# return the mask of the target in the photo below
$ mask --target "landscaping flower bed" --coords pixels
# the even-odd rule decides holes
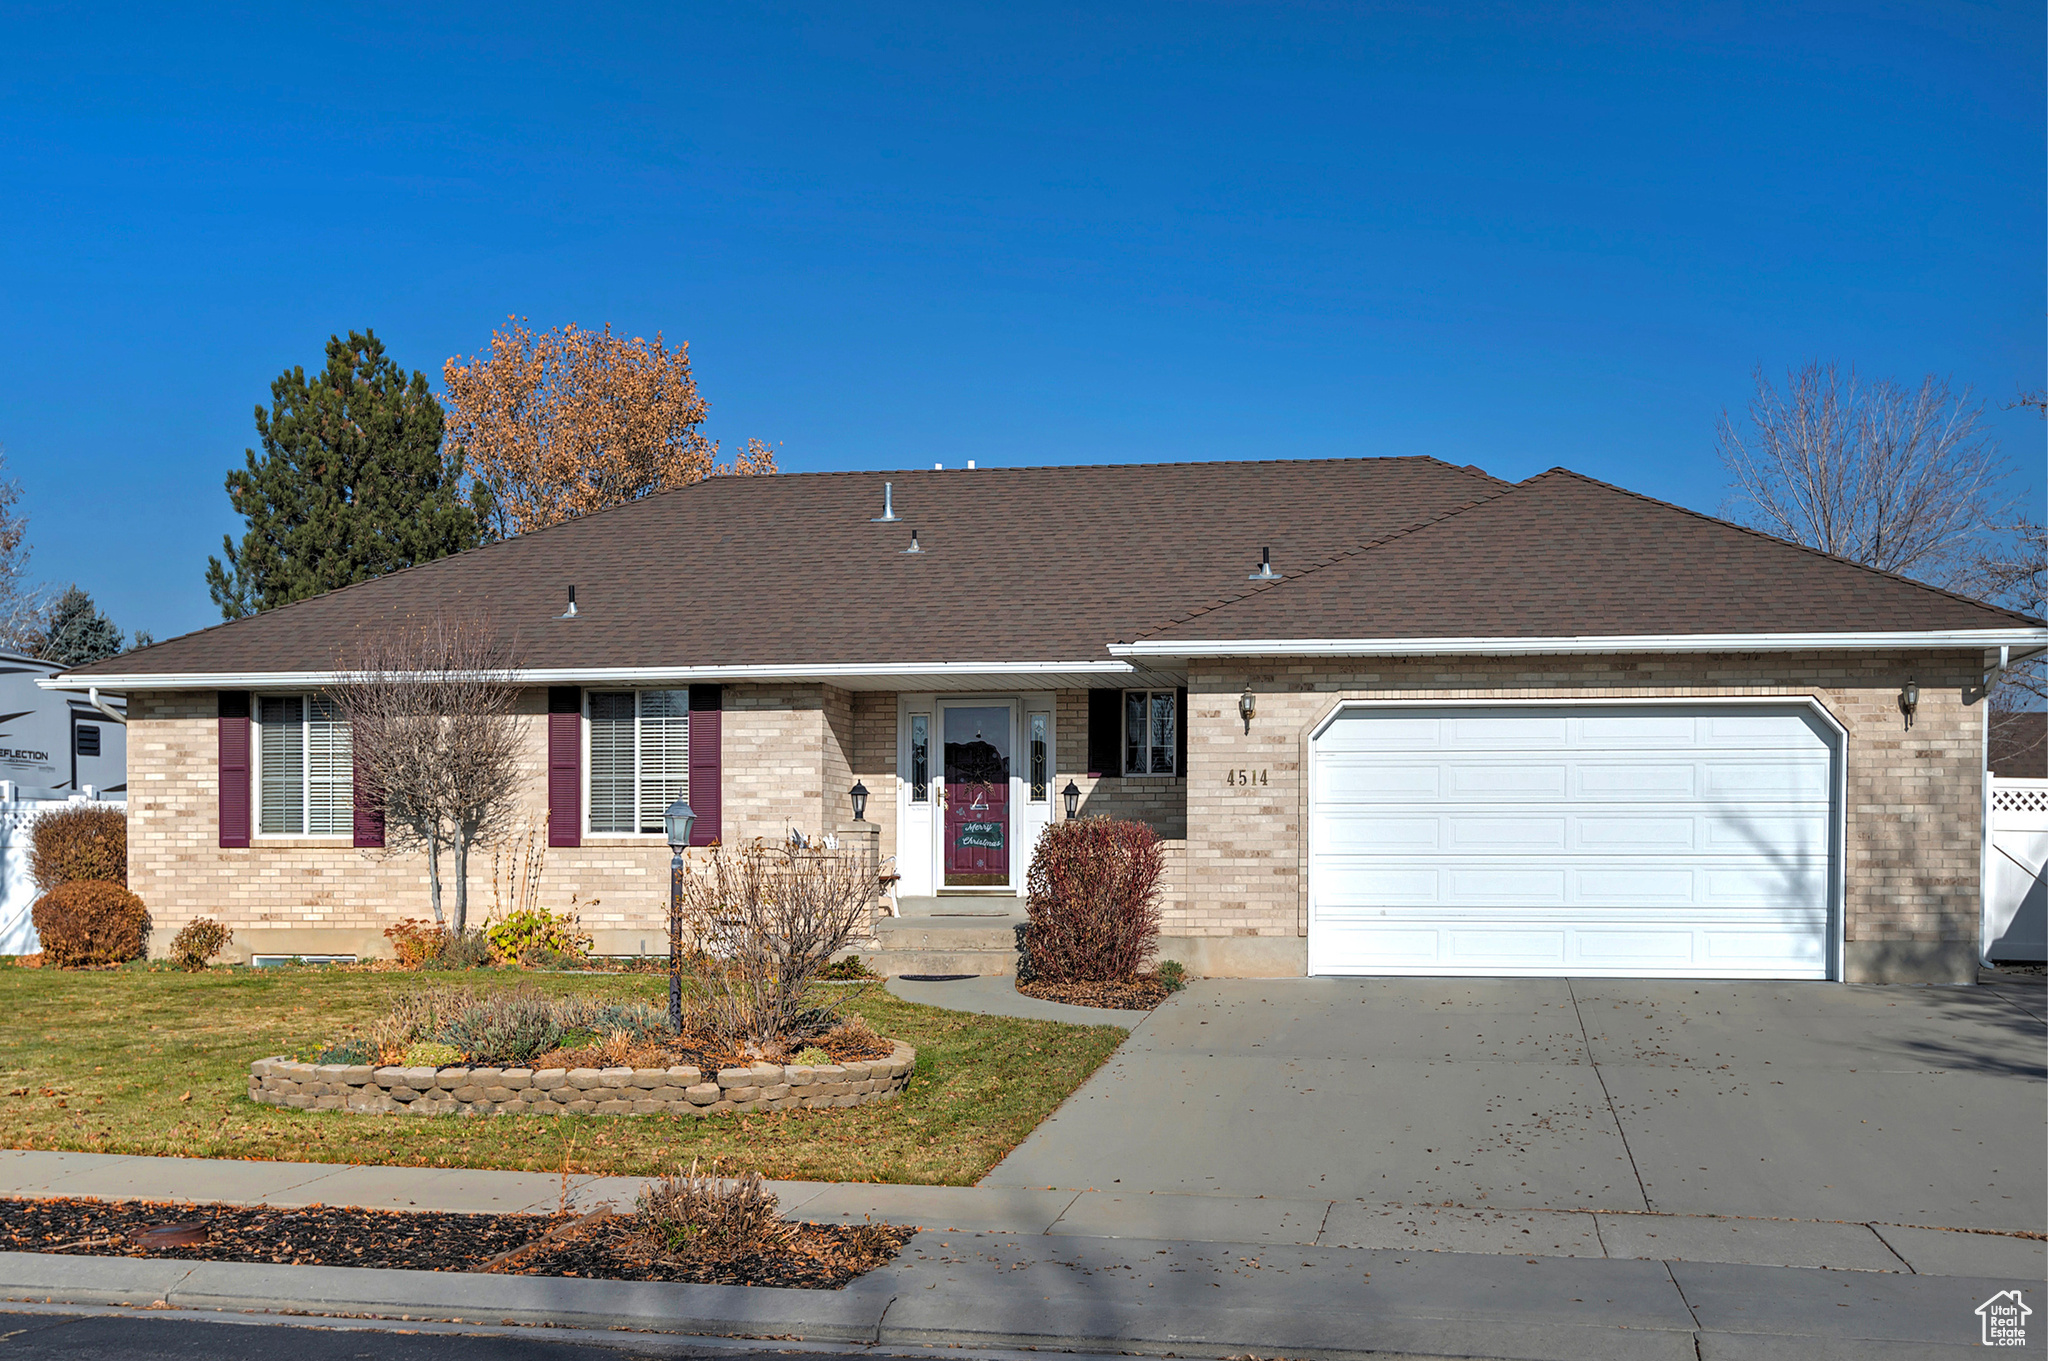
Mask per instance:
[[[916,1050],[900,1042],[886,1042],[892,1046],[887,1057],[841,1064],[780,1064],[763,1061],[707,1072],[694,1066],[540,1068],[449,1065],[408,1067],[306,1063],[283,1058],[260,1059],[250,1065],[248,1095],[255,1103],[304,1109],[424,1115],[563,1114],[704,1116],[736,1113],[855,1106],[895,1098],[907,1087],[916,1062]]]

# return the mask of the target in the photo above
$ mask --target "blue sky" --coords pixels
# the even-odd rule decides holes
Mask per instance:
[[[507,314],[690,340],[714,438],[777,442],[785,470],[1426,453],[1516,479],[1558,464],[1711,512],[1724,497],[1712,425],[1748,400],[1751,370],[1832,357],[1876,375],[1944,374],[2002,405],[2044,369],[2044,22],[2041,4],[1792,6],[1199,5],[1015,5],[261,6],[236,12],[0,5],[0,442],[26,494],[39,575],[86,585],[120,624],[166,635],[218,621],[202,573],[233,518],[220,479],[254,441],[252,410],[282,368],[318,364],[328,334],[371,326],[409,369],[480,351]],[[2037,505],[2044,485],[2042,424],[2002,411],[1992,421]]]

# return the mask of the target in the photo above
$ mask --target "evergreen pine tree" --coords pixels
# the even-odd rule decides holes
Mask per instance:
[[[422,373],[414,371],[409,381],[371,331],[329,338],[326,369],[310,378],[296,366],[273,382],[271,411],[256,407],[255,418],[264,453],[246,450],[247,467],[228,472],[226,486],[234,509],[249,522],[239,546],[224,537],[225,561],[210,558],[207,577],[210,593],[226,619],[238,618],[441,557],[480,543],[486,516],[461,490],[463,463],[459,448],[442,452],[443,414]]]
[[[98,610],[89,594],[74,584],[65,591],[52,610],[47,632],[35,655],[73,668],[118,654],[124,650],[122,632]]]

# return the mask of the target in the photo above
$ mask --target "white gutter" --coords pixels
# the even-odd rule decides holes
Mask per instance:
[[[981,676],[1027,678],[1046,675],[1085,674],[1113,677],[1133,674],[1138,668],[1129,662],[1096,660],[1062,662],[983,662],[673,667],[609,667],[523,668],[512,671],[509,678],[520,684],[594,684],[636,682],[815,681],[872,678]],[[322,671],[147,673],[133,675],[74,678],[62,674],[37,680],[39,687],[50,690],[106,690],[123,693],[148,690],[257,688],[340,684],[353,673],[326,669]]]
[[[1162,640],[1109,645],[1111,655],[1130,659],[1292,656],[1387,656],[1465,654],[1502,655],[1597,653],[1698,653],[1702,652],[1944,650],[2019,647],[2048,648],[2048,628],[1892,632],[1765,634],[1587,635],[1548,637],[1462,637],[1339,639]]]
[[[125,715],[114,710],[105,703],[100,697],[98,686],[89,686],[87,703],[93,708],[113,721],[125,726],[127,721]]]

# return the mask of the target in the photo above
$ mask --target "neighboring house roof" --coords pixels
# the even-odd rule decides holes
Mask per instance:
[[[1470,506],[1460,507],[1319,562],[1299,564],[1277,584],[1239,582],[1229,596],[1123,640],[1158,655],[1195,642],[1234,642],[1553,639],[1960,633],[2039,627],[2038,621],[1642,496],[1555,468]]]
[[[344,663],[351,639],[394,622],[454,609],[486,612],[517,631],[523,670],[536,675],[607,671],[797,672],[832,667],[1083,664],[1121,670],[1110,644],[1138,638],[1165,650],[1195,639],[1602,635],[1649,631],[1737,634],[2013,630],[2033,621],[1558,471],[1517,485],[1425,457],[721,477],[81,667],[67,678],[116,690],[175,682],[329,672]],[[1284,581],[1270,588],[1245,582],[1267,546]],[[879,523],[885,482],[894,483],[897,523]],[[570,585],[578,588],[578,617],[560,619]],[[904,554],[915,528],[922,553]]]

